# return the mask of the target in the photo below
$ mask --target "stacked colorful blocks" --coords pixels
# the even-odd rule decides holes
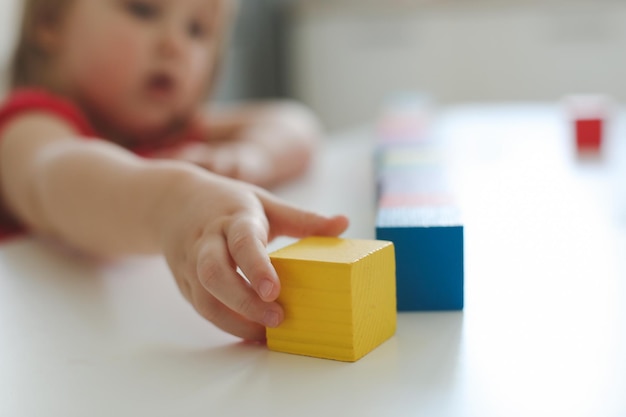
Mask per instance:
[[[406,98],[389,107],[380,124],[377,161],[378,210],[376,224],[376,239],[393,241],[396,250],[397,280],[397,304],[400,311],[462,310],[464,305],[464,230],[459,209],[450,190],[442,147],[432,135],[429,126],[429,109],[420,101]]]

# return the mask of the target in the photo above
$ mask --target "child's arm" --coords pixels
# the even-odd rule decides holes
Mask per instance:
[[[204,143],[192,143],[168,152],[165,156],[192,162],[213,172],[262,186],[271,186],[300,175],[308,168],[315,145],[320,139],[320,129],[316,119],[306,108],[293,102],[284,101],[242,105],[236,108],[216,110],[198,116],[195,121],[195,133],[207,139]]]
[[[310,234],[337,235],[347,227],[347,220],[343,217],[327,218],[289,206],[257,187],[220,177],[185,163],[143,160],[115,145],[104,141],[76,139],[70,127],[55,117],[42,114],[22,115],[8,125],[0,138],[0,183],[4,205],[34,231],[59,238],[81,249],[100,254],[163,252],[182,292],[200,314],[224,330],[247,339],[264,339],[264,325],[277,326],[282,319],[282,309],[275,301],[280,290],[280,284],[265,249],[267,241],[277,235],[305,236]],[[252,284],[248,284],[235,271],[238,265]]]

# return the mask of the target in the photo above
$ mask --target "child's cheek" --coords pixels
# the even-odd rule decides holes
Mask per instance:
[[[203,88],[208,80],[208,78],[217,63],[212,58],[213,55],[210,50],[202,49],[203,50],[194,51],[190,61],[189,76],[187,80],[187,87],[192,90],[203,94]]]
[[[122,27],[107,33],[107,36],[99,37],[85,47],[84,55],[89,55],[89,59],[82,60],[85,66],[83,75],[88,78],[89,82],[115,90],[119,88],[126,88],[137,79],[142,69],[145,53],[142,47],[142,39],[136,33],[132,34]]]
[[[138,77],[142,70],[145,70],[146,62],[146,48],[142,39],[135,34],[134,36],[124,36],[123,32],[111,36],[108,41],[107,50],[111,52],[107,60],[108,65],[103,62],[103,68],[107,68],[108,71],[122,77],[127,78]]]

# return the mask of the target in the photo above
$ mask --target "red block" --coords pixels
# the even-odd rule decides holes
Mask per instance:
[[[607,96],[599,94],[580,94],[567,96],[565,102],[572,129],[572,139],[575,144],[577,154],[582,157],[593,156],[591,157],[601,156],[603,152],[603,147],[606,147],[608,127],[607,127],[611,117],[613,105],[611,99]]]
[[[603,132],[603,120],[598,118],[594,119],[579,119],[575,121],[576,142],[578,151],[586,152],[599,152],[601,148]]]

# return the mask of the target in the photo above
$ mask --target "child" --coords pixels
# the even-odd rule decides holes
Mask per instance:
[[[271,184],[298,174],[306,164],[314,135],[312,119],[301,109],[290,105],[255,107],[208,116],[197,111],[205,93],[211,86],[230,7],[229,0],[26,0],[22,31],[13,66],[13,90],[0,110],[0,217],[38,234],[52,236],[85,251],[103,256],[163,252],[182,293],[201,315],[224,330],[248,340],[264,340],[266,327],[279,326],[284,313],[276,301],[281,286],[264,248],[274,236],[340,235],[348,225],[344,216],[326,217],[290,206],[254,184]],[[239,266],[247,280],[236,272]]]

